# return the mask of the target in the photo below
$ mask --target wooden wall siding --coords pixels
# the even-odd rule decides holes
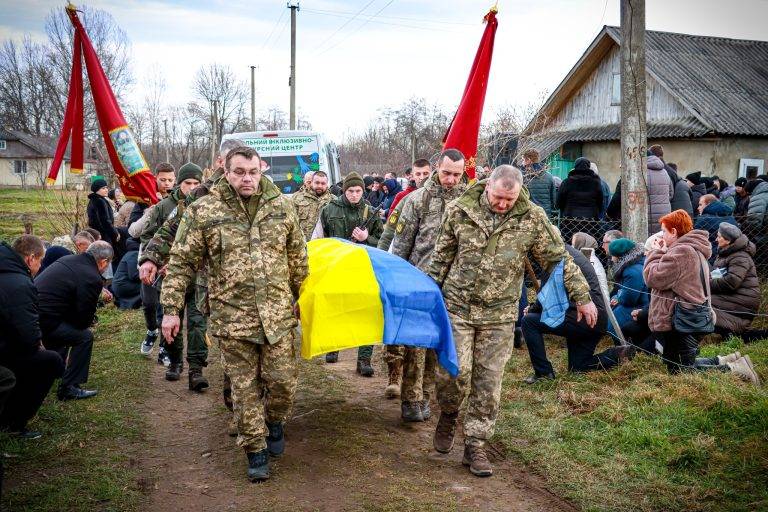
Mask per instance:
[[[585,83],[548,124],[547,130],[562,131],[587,127],[620,124],[620,105],[611,105],[613,78],[613,74],[620,70],[619,47],[614,45]],[[648,122],[659,121],[667,122],[681,119],[689,119],[694,117],[654,79],[647,75],[647,118]]]

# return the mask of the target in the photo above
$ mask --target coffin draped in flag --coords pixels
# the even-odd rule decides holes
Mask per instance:
[[[486,26],[473,62],[469,75],[459,106],[449,127],[443,139],[443,148],[454,148],[459,150],[465,155],[465,170],[470,178],[474,178],[480,125],[489,77],[496,31],[498,26],[496,16],[497,10],[493,7],[484,18]]]
[[[84,159],[83,138],[84,129],[82,63],[84,58],[100,128],[111,164],[120,183],[120,188],[128,198],[153,205],[157,200],[155,180],[130,128],[127,124],[92,44],[77,14],[75,7],[70,4],[65,9],[75,30],[73,41],[73,62],[66,110],[57,147],[47,179],[48,183],[55,182],[68,143],[71,137],[71,172],[82,172]]]
[[[440,289],[432,279],[403,259],[378,249],[333,238],[314,240],[308,243],[309,274],[303,285],[299,301],[302,331],[302,356],[307,359],[328,352],[372,344],[401,345],[434,349],[439,363],[453,376],[458,375],[458,362],[448,315]]]

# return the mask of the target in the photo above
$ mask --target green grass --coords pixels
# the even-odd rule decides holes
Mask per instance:
[[[632,362],[612,371],[575,375],[565,373],[565,352],[556,341],[550,344],[550,356],[559,375],[557,380],[529,386],[519,381],[531,371],[527,356],[518,352],[515,360],[508,366],[497,436],[509,450],[543,472],[555,490],[588,510],[684,510],[709,511],[768,510],[768,397],[766,390],[740,381],[731,374],[717,373],[670,376],[658,358],[639,356]],[[768,367],[768,341],[746,346],[733,337],[724,344],[704,346],[701,353],[706,357],[738,350],[750,356],[757,369],[765,374]]]
[[[127,511],[138,510],[143,496],[136,463],[138,442],[141,438],[145,422],[138,407],[148,389],[150,366],[142,363],[132,349],[143,334],[143,319],[139,311],[121,312],[110,306],[99,311],[100,324],[97,329],[88,387],[99,389],[99,395],[93,399],[61,403],[55,400],[55,386],[37,416],[29,425],[30,429],[43,431],[41,440],[21,441],[0,436],[0,450],[12,457],[4,459],[6,470],[2,510],[47,511]]]
[[[72,227],[76,202],[79,201],[81,217],[84,215],[88,200],[85,192],[50,190],[40,190],[0,189],[0,239],[9,240],[23,233],[24,229],[24,223],[21,217],[27,217],[32,224],[35,234],[50,241],[53,237],[64,234],[68,234]],[[82,221],[86,220],[81,218],[81,226],[85,226]]]

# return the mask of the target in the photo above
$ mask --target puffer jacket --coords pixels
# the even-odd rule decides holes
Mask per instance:
[[[701,304],[707,299],[701,277],[702,263],[700,255],[706,260],[710,257],[711,251],[707,232],[695,229],[681,237],[665,251],[653,250],[647,256],[643,271],[643,278],[652,293],[649,312],[649,327],[652,332],[668,332],[672,330],[672,318],[675,301],[679,300],[692,304]],[[703,268],[706,279],[709,268]]]
[[[768,182],[763,181],[757,185],[750,196],[747,217],[747,221],[753,229],[757,229],[763,227],[765,215],[768,210]]]
[[[674,194],[671,201],[671,210],[674,211],[680,209],[684,210],[693,218],[694,210],[691,201],[691,196],[690,189],[685,180],[683,180],[672,171],[667,171],[673,184]]]
[[[553,213],[557,208],[556,204],[557,200],[557,191],[553,177],[548,171],[544,170],[542,164],[535,163],[524,170],[524,183],[527,187],[532,201],[543,209],[548,217],[552,217]]]
[[[647,288],[643,279],[643,266],[645,259],[642,247],[637,247],[618,260],[612,267],[612,271],[617,287],[617,291],[613,298],[617,299],[618,303],[613,309],[614,314],[620,327],[632,319],[631,312],[635,309],[641,309],[647,305],[650,299]]]
[[[669,176],[665,168],[664,162],[658,157],[652,155],[647,158],[648,187],[650,214],[649,233],[655,233],[660,230],[659,219],[663,216],[671,212],[671,200],[674,195],[674,188]]]
[[[711,279],[712,305],[716,310],[716,326],[724,328],[735,333],[741,333],[749,327],[760,306],[761,300],[759,284],[754,261],[755,245],[743,234],[720,252],[714,266],[715,270],[724,268],[724,276],[717,278]]]
[[[594,219],[599,219],[603,203],[603,192],[600,178],[591,169],[585,170],[579,170],[573,169],[560,186],[557,198],[557,206],[563,217]]]
[[[709,239],[711,244],[713,257],[711,258],[712,262],[718,251],[716,239],[720,223],[725,222],[737,226],[736,221],[732,214],[732,209],[720,201],[712,201],[695,220],[694,224],[694,228],[709,232]]]

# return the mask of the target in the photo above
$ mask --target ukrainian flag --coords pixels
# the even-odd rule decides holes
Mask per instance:
[[[312,240],[308,243],[309,275],[303,284],[299,300],[302,330],[302,357],[308,359],[328,352],[372,344],[403,345],[436,350],[438,362],[453,376],[458,375],[458,360],[455,349],[450,322],[440,289],[432,279],[402,258],[372,247],[334,238]]]

